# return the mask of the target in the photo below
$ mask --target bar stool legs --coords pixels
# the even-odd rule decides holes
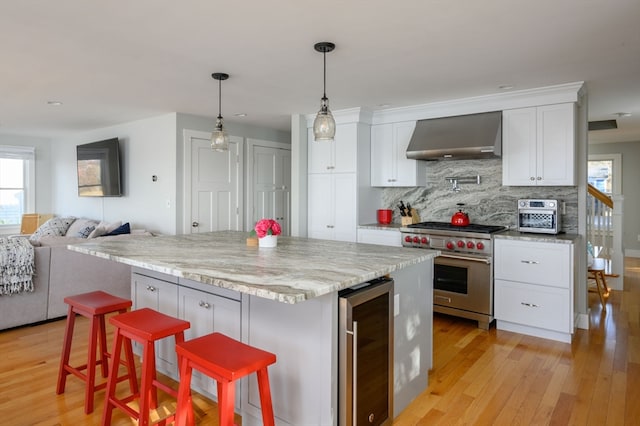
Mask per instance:
[[[114,312],[125,313],[132,304],[130,300],[117,297],[101,291],[97,291],[67,297],[63,300],[68,306],[68,312],[56,390],[56,394],[61,394],[65,391],[67,375],[72,374],[85,381],[85,405],[84,410],[86,414],[93,412],[94,406],[94,396],[95,392],[105,387],[107,382],[96,385],[96,364],[100,363],[102,377],[107,378],[109,370],[108,359],[110,355],[107,351],[106,338],[105,315]],[[90,319],[89,344],[86,364],[75,367],[69,365],[75,322],[76,313]],[[126,361],[133,367],[133,356]],[[133,382],[130,378],[131,387],[135,382],[135,371]],[[96,356],[96,350],[99,350],[99,356]],[[131,376],[127,376],[120,379],[126,378]]]
[[[148,425],[150,410],[157,408],[157,394],[156,389],[160,389],[172,396],[177,398],[178,393],[167,385],[160,382],[156,379],[155,352],[155,342],[166,337],[174,336],[176,344],[184,342],[184,331],[190,327],[190,322],[168,316],[148,308],[144,308],[109,318],[110,323],[115,327],[115,333],[113,351],[113,363],[119,362],[123,345],[126,352],[131,350],[132,340],[136,341],[143,346],[142,363],[142,376],[139,390],[124,398],[116,398],[116,374],[110,373],[107,384],[107,392],[105,398],[105,406],[102,419],[102,425],[107,426],[111,424],[113,408],[119,408],[127,413],[131,417],[138,420],[139,425]],[[136,411],[126,404],[139,398],[139,411]],[[174,419],[174,414],[160,421],[161,425]]]
[[[230,426],[234,424],[235,381],[252,373],[257,375],[263,421],[263,425],[270,426],[274,425],[274,416],[267,367],[276,362],[276,355],[245,344],[219,333],[213,333],[186,342],[178,343],[176,347],[180,365],[180,381],[178,393],[178,403],[176,421],[176,426],[194,425],[194,418],[190,388],[192,372],[193,368],[216,380],[217,384],[220,426]]]

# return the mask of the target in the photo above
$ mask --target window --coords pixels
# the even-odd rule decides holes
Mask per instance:
[[[590,154],[588,161],[588,182],[599,190],[608,195],[621,195],[621,154]]]
[[[23,213],[33,212],[35,208],[35,192],[33,188],[35,184],[34,159],[34,148],[24,147],[4,146],[0,145],[0,229],[5,229],[19,228]]]

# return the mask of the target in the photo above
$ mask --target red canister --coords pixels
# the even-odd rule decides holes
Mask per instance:
[[[393,216],[393,211],[389,209],[380,209],[378,210],[377,211],[377,220],[379,224],[389,224],[392,222]]]

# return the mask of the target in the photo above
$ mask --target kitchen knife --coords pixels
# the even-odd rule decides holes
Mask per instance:
[[[406,216],[412,216],[412,210],[410,204],[411,203],[407,203],[406,210]]]
[[[397,206],[399,207],[401,216],[406,216],[406,212],[405,211],[406,207],[404,205],[403,201],[401,200],[399,205]]]

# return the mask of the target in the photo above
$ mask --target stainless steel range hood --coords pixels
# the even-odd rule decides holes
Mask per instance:
[[[501,156],[502,131],[501,126],[501,111],[492,112],[432,119],[418,120],[406,154],[407,158],[421,160],[444,160],[494,158]]]

